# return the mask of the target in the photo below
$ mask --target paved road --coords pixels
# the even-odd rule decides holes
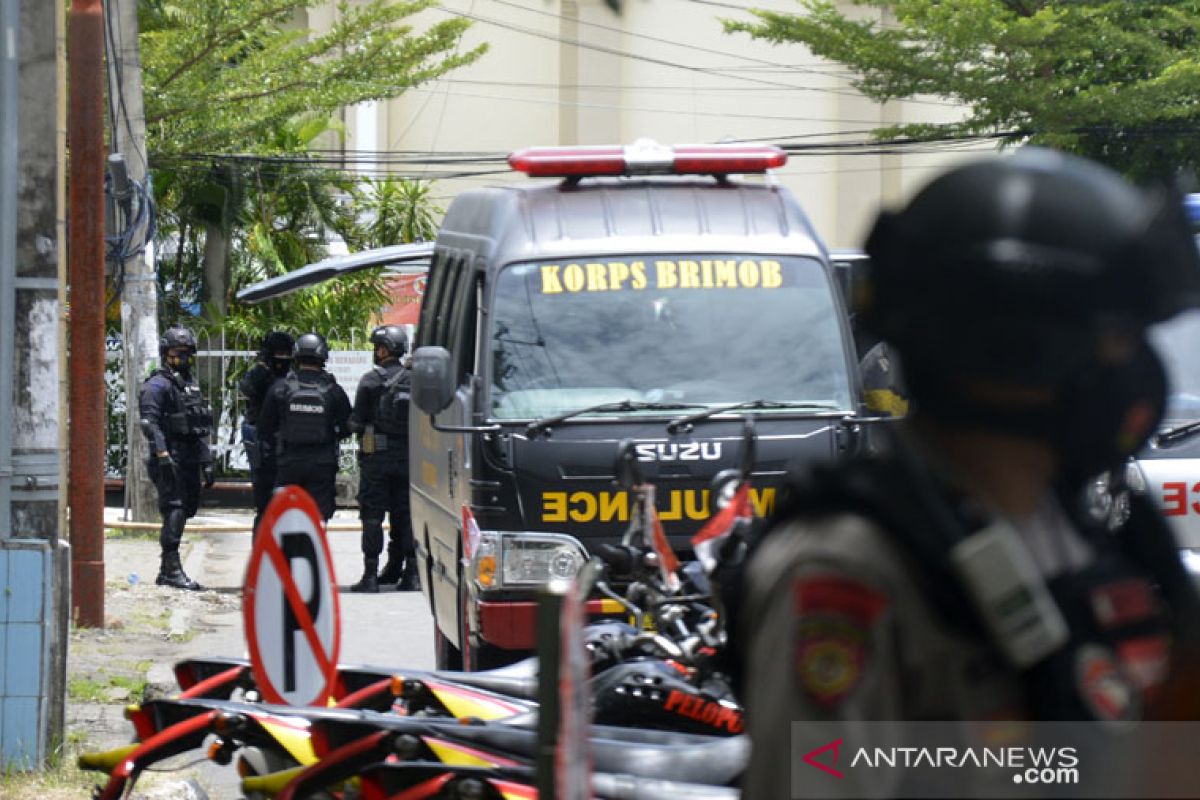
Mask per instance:
[[[341,663],[431,670],[434,666],[432,621],[422,593],[387,591],[372,595],[349,593],[348,586],[357,581],[363,571],[359,532],[331,531],[328,536],[334,563],[334,573],[340,588],[342,626]],[[209,589],[239,598],[251,549],[250,533],[197,532],[195,525],[185,533],[185,541],[193,543],[185,570]],[[244,657],[248,655],[239,602],[205,605],[202,610],[172,616],[172,624],[195,635],[179,647],[177,657],[221,656]],[[190,771],[173,774],[174,779],[192,778],[198,781],[210,799],[241,797],[236,771],[204,761],[192,764]],[[251,516],[241,511],[219,512],[207,510],[195,523],[249,523]],[[159,661],[151,668],[150,680],[161,684],[174,685],[169,661]],[[167,790],[170,797],[195,798],[186,785],[176,782]],[[357,521],[354,512],[339,512],[333,521]],[[195,762],[194,752],[176,757],[175,762]]]
[[[341,588],[342,643],[340,662],[346,663],[430,669],[434,666],[433,634],[432,621],[423,595],[419,592],[386,591],[373,595],[354,594],[346,589],[362,575],[360,536],[357,532],[332,531],[328,534],[336,579]],[[205,533],[198,536],[205,546],[196,548],[187,564],[189,573],[207,587],[223,591],[240,592],[250,552],[251,538],[248,533]],[[186,648],[193,654],[245,656],[246,646],[240,612],[223,612],[197,620],[197,635]],[[248,522],[249,516],[240,512],[216,513],[206,510],[202,521],[231,521]],[[333,521],[354,521],[353,512],[339,512]]]

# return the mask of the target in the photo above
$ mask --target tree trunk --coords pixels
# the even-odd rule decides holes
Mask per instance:
[[[227,299],[229,274],[229,242],[227,225],[208,222],[205,228],[204,269],[204,295],[205,301],[204,316],[210,321],[215,321],[225,316],[228,309]]]

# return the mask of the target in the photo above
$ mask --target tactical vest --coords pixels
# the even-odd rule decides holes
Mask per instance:
[[[211,433],[213,420],[211,409],[196,382],[183,380],[180,376],[168,371],[166,374],[174,390],[174,405],[179,410],[166,416],[166,430],[169,436],[186,439],[206,439]]]
[[[1177,554],[1173,536],[1144,497],[1133,496],[1130,522],[1117,534],[1102,533],[1088,537],[1096,557],[1086,569],[1050,578],[1046,585],[1067,622],[1071,637],[1065,645],[1023,671],[1013,668],[1025,690],[1029,714],[1036,719],[1114,721],[1138,718],[1167,673],[1174,641],[1189,635],[1200,606]],[[817,468],[790,486],[775,515],[759,524],[752,551],[785,519],[852,513],[872,520],[897,546],[930,606],[949,630],[990,643],[991,636],[958,574],[952,568],[946,543],[983,527],[978,520],[914,471],[921,467],[890,457]],[[722,579],[731,619],[729,649],[733,657],[730,667],[738,683],[744,676],[739,654],[738,629],[752,620],[737,620],[745,593],[743,568]]]
[[[383,380],[376,404],[374,423],[377,431],[394,436],[407,434],[409,404],[410,400],[410,371],[402,366],[390,373],[384,366],[375,366]]]
[[[302,383],[296,374],[292,373],[285,380],[287,389],[284,401],[280,434],[284,446],[294,446],[332,444],[335,440],[334,421],[332,398],[334,382],[324,374],[317,384]]]

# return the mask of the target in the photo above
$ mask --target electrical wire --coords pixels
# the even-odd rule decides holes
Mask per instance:
[[[794,84],[784,83],[746,76],[725,74],[718,69],[684,64],[654,57],[632,53],[614,48],[559,36],[530,28],[468,12],[459,11],[439,6],[437,10],[452,15],[535,37],[615,56],[691,72],[764,85],[786,88],[796,88]]]
[[[118,140],[118,128],[111,95],[115,93],[120,112],[120,116],[126,129],[130,148],[136,152],[141,163],[143,171],[148,171],[149,165],[134,133],[124,93],[124,59],[117,47],[117,38],[113,30],[113,19],[117,19],[116,25],[120,25],[119,15],[112,13],[113,0],[103,0],[102,14],[105,22],[108,57],[112,72],[109,84],[110,90],[109,95],[110,122],[112,129],[111,144],[116,149]],[[121,43],[126,42],[123,28],[120,32]]]
[[[156,206],[145,185],[135,180],[130,180],[131,197],[130,201],[131,211],[126,213],[126,225],[120,233],[105,237],[108,247],[106,259],[113,263],[113,294],[106,304],[106,308],[110,308],[122,296],[125,280],[125,261],[142,255],[149,243],[153,241],[157,231],[157,219]],[[113,190],[109,176],[106,176],[106,193],[111,195]]]
[[[674,40],[634,32],[618,27],[576,18],[569,18],[561,14],[531,7],[507,0],[492,0],[494,3],[562,20],[568,20],[589,27],[621,34],[625,37],[694,50],[697,46]],[[732,58],[762,66],[778,68],[783,66],[776,62],[731,52],[724,54]],[[804,68],[795,68],[795,72],[824,75],[826,74]],[[832,90],[828,91],[840,94],[850,94],[857,95],[857,93]],[[719,69],[728,69],[727,66]]]
[[[568,102],[535,98],[526,98],[509,95],[497,95],[467,92],[451,92],[447,90],[446,95],[450,97],[496,100],[510,102],[590,109],[626,111],[674,115],[695,116],[695,111],[679,109],[670,109],[598,103],[589,103],[580,101]],[[826,124],[870,124],[877,121],[861,119],[840,119],[720,112],[722,118],[796,122],[808,122]],[[414,92],[433,92],[433,90],[415,87]]]

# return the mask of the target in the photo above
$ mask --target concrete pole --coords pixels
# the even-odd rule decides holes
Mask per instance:
[[[60,367],[58,325],[60,306],[61,241],[56,220],[60,207],[56,189],[62,170],[62,154],[56,132],[61,126],[56,32],[65,11],[58,4],[19,0],[22,7],[18,137],[20,149],[15,292],[13,323],[14,341],[5,330],[3,341],[15,348],[11,426],[13,455],[12,519],[14,535],[58,541],[64,529],[59,523],[59,445],[57,387]]]
[[[0,538],[11,536],[11,489],[13,472],[11,427],[6,423],[12,415],[12,376],[14,371],[13,326],[16,262],[16,216],[18,141],[18,8],[14,0],[4,0],[0,8],[0,122]]]
[[[69,20],[68,59],[70,87],[68,131],[70,145],[69,246],[71,372],[69,414],[71,422],[69,484],[71,540],[73,555],[73,611],[79,625],[102,628],[104,622],[103,497],[105,411],[104,406],[104,257],[103,24],[100,0],[73,0]]]
[[[153,488],[146,471],[147,452],[136,405],[141,383],[157,363],[158,348],[157,286],[152,242],[143,254],[124,261],[124,287],[121,300],[121,315],[127,414],[126,434],[127,438],[126,503],[135,521],[156,519],[157,510]],[[109,96],[120,100],[111,104],[115,113],[113,151],[124,155],[130,179],[149,187],[141,61],[138,35],[137,0],[107,0],[112,32],[108,57]],[[126,219],[121,229],[131,222]]]

